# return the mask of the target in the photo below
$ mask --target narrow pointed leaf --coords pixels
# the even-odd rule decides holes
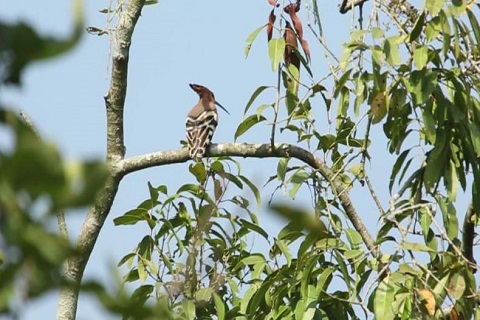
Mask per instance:
[[[243,120],[238,127],[235,133],[234,138],[235,140],[242,135],[252,127],[257,124],[267,119],[264,116],[252,115]]]
[[[260,27],[259,27],[252,32],[248,37],[246,40],[247,43],[245,48],[244,50],[245,58],[247,58],[253,43],[260,32],[260,31],[268,25],[264,25]]]
[[[253,103],[256,99],[265,89],[270,88],[272,87],[270,86],[259,86],[254,92],[250,98],[246,106],[244,111],[244,115],[245,115]]]

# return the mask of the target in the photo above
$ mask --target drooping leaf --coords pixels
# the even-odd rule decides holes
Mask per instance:
[[[238,127],[235,133],[234,138],[235,140],[249,130],[250,128],[259,123],[266,120],[265,116],[260,115],[260,116],[255,114],[248,117],[243,120]]]
[[[267,25],[267,42],[268,42],[272,39],[273,29],[274,24],[276,19],[276,17],[274,13],[274,9],[272,9],[269,15],[269,21]]]
[[[422,12],[415,23],[415,24],[410,34],[409,38],[410,42],[412,42],[416,40],[420,35],[424,27],[425,13],[425,11],[422,11]]]
[[[255,100],[264,90],[268,88],[273,88],[270,86],[259,86],[254,92],[250,98],[246,106],[244,111],[244,115],[245,115]]]
[[[258,35],[262,29],[266,27],[268,25],[263,25],[254,30],[248,37],[246,40],[246,46],[244,50],[245,58],[247,58],[250,51],[253,43]]]
[[[284,34],[285,43],[284,60],[287,67],[291,64],[293,64],[299,71],[300,65],[300,61],[297,55],[298,46],[297,42],[297,38],[289,22],[288,21],[284,22],[286,23]]]

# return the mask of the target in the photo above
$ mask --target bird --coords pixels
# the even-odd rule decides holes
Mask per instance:
[[[218,106],[224,110],[228,115],[229,113],[221,104],[215,101],[215,97],[212,91],[202,85],[194,84],[189,84],[192,90],[196,92],[199,96],[199,101],[189,112],[186,119],[186,135],[189,152],[190,157],[196,162],[201,162],[218,123],[218,115],[216,106]]]

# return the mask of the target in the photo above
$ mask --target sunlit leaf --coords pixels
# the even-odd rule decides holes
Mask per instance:
[[[377,319],[394,319],[395,317],[392,306],[394,300],[395,294],[395,289],[397,285],[390,279],[391,275],[386,275],[380,283],[375,291],[374,302],[374,314]]]
[[[446,1],[444,0],[426,0],[425,2],[425,6],[428,10],[431,16],[435,16],[439,13]]]
[[[274,72],[278,68],[281,61],[282,61],[285,49],[285,39],[283,38],[274,38],[269,41],[268,46],[269,44],[269,55],[271,62],[272,69]]]

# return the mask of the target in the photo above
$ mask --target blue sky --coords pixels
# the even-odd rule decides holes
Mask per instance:
[[[266,1],[168,1],[160,0],[158,4],[145,7],[134,34],[130,57],[128,89],[125,111],[125,141],[127,157],[161,150],[178,149],[185,132],[184,122],[187,112],[197,101],[197,96],[187,85],[192,82],[205,85],[213,91],[218,101],[230,111],[231,117],[222,112],[213,142],[232,142],[235,130],[242,118],[244,108],[253,91],[260,85],[275,85],[276,73],[272,72],[267,53],[266,34],[262,32],[253,46],[248,60],[244,56],[245,39],[252,31],[266,22],[271,8]],[[103,158],[105,154],[105,108],[103,98],[108,89],[110,73],[109,38],[85,34],[80,45],[71,52],[57,59],[31,65],[23,75],[23,87],[2,90],[2,101],[12,107],[26,111],[35,123],[43,137],[56,143],[66,158]],[[104,279],[110,281],[117,262],[137,244],[147,230],[141,227],[114,227],[112,220],[148,197],[147,181],[154,185],[167,184],[172,191],[188,180],[188,163],[166,168],[152,168],[126,177],[122,182],[111,212],[101,233],[85,273],[86,279]],[[72,20],[71,3],[65,0],[29,1],[0,0],[0,19],[8,21],[23,20],[33,25],[43,33],[64,36],[69,35]],[[320,1],[322,22],[328,44],[333,52],[340,54],[342,43],[347,40],[352,16],[338,14],[337,1]],[[57,291],[27,305],[21,319],[53,319],[56,313]],[[268,176],[276,172],[276,160],[242,160],[244,174],[263,185]],[[317,80],[328,73],[324,53],[304,23],[304,35],[309,40],[312,53],[312,68]],[[98,11],[108,6],[108,1],[87,0],[85,4],[86,25],[101,28],[106,28],[106,16]],[[378,214],[371,199],[365,197],[366,190],[353,195],[359,204],[361,217],[369,217],[368,228],[373,231],[377,228]],[[93,299],[82,296],[78,307],[78,319],[108,319]],[[385,178],[386,165],[392,158],[386,157],[376,163],[382,170],[370,170],[384,200],[388,199],[388,182]],[[260,127],[241,137],[240,142],[268,142],[271,127]],[[69,231],[72,236],[77,235],[86,213],[82,210],[68,214]],[[282,227],[282,222],[265,210],[258,212],[262,222],[269,226],[272,235]],[[380,124],[372,128],[372,137],[379,142],[372,151],[387,151]],[[263,95],[253,107],[273,101],[273,92]],[[270,194],[265,190],[263,209]],[[310,205],[307,199],[299,199],[306,206]],[[319,119],[317,125],[327,123]],[[319,108],[324,110],[324,105],[319,102]]]

